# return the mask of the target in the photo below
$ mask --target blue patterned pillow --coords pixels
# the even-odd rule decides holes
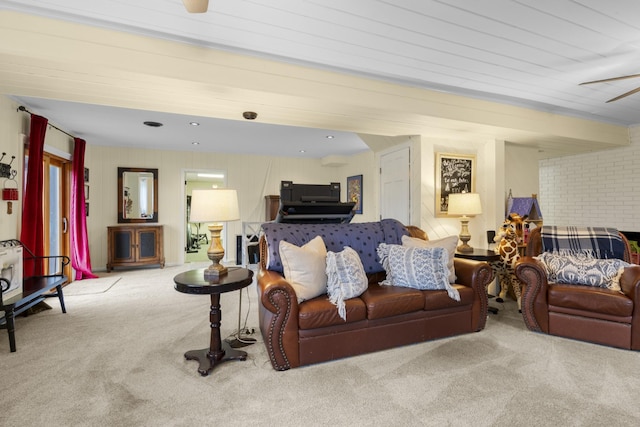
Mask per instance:
[[[568,255],[545,252],[537,257],[545,266],[547,274],[548,281],[552,283],[572,284],[608,288],[614,290],[620,291],[619,279],[625,267],[632,266],[621,259],[601,259],[595,258],[586,254],[580,254]]]
[[[326,258],[327,292],[331,303],[337,306],[339,315],[342,319],[346,320],[345,300],[359,296],[368,289],[368,280],[358,253],[353,249],[349,247],[344,247],[343,251],[337,252],[328,251]]]
[[[386,285],[400,286],[424,290],[446,290],[450,298],[460,302],[459,292],[449,284],[448,255],[447,250],[441,247],[431,248],[410,247],[382,243],[378,247],[377,252],[387,276],[381,284]]]

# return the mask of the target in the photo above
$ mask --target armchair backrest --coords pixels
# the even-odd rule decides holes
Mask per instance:
[[[541,254],[545,249],[543,244],[542,233],[542,226],[534,229],[530,232],[529,239],[526,247],[525,256],[537,256]],[[621,232],[617,231],[617,235],[621,240],[623,248],[623,255],[619,258],[626,262],[630,262],[631,256],[630,257],[631,252],[628,240]]]

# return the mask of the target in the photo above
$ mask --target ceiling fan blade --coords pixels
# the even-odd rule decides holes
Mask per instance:
[[[208,6],[208,0],[183,0],[183,4],[189,13],[203,13],[207,12]]]
[[[608,103],[613,102],[626,97],[633,94],[640,92],[640,87],[634,89],[616,97],[611,99],[605,102]]]
[[[632,78],[640,77],[640,74],[633,74],[631,75],[621,76],[617,77],[598,80],[585,82],[578,84],[580,85],[584,85],[596,83],[601,83],[615,81],[627,79]]]

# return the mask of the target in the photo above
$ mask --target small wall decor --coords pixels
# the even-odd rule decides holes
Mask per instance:
[[[11,156],[11,160],[8,164],[6,163],[2,163],[2,161],[6,155],[4,151],[1,158],[0,156],[0,177],[3,178],[13,178],[11,172],[12,172],[11,167],[11,165],[15,158],[15,156]],[[14,175],[15,177],[15,172]]]
[[[347,202],[356,202],[355,209],[355,214],[362,214],[363,211],[362,206],[363,182],[363,175],[358,175],[354,176],[347,177]]]
[[[89,215],[89,203],[87,202],[85,202],[85,212],[87,218]]]
[[[85,167],[84,170],[84,182],[89,182],[89,169]]]
[[[476,155],[437,153],[436,157],[435,174],[435,204],[436,216],[441,217],[446,217],[448,212],[448,196],[452,193],[475,192],[475,171]]]
[[[0,158],[0,178],[6,178],[2,191],[2,200],[7,201],[7,213],[12,215],[12,201],[18,200],[18,184],[15,178],[18,172],[14,169],[11,169],[11,165],[16,157],[11,155],[11,160],[8,164],[2,162],[7,153],[3,152]]]
[[[89,185],[85,184],[84,187],[84,194],[85,200],[89,200]]]

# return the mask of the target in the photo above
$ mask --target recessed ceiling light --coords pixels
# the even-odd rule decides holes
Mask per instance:
[[[194,145],[199,145],[200,143],[196,141],[195,141],[190,144]]]
[[[299,150],[300,153],[304,153],[307,151],[303,150]]]
[[[327,135],[326,138],[328,139],[332,139],[335,137],[332,135]]]
[[[192,122],[194,121],[188,123],[193,126],[198,126],[201,124],[197,122]]]
[[[143,124],[150,127],[159,127],[163,126],[163,124],[159,122],[151,121],[144,121]]]

